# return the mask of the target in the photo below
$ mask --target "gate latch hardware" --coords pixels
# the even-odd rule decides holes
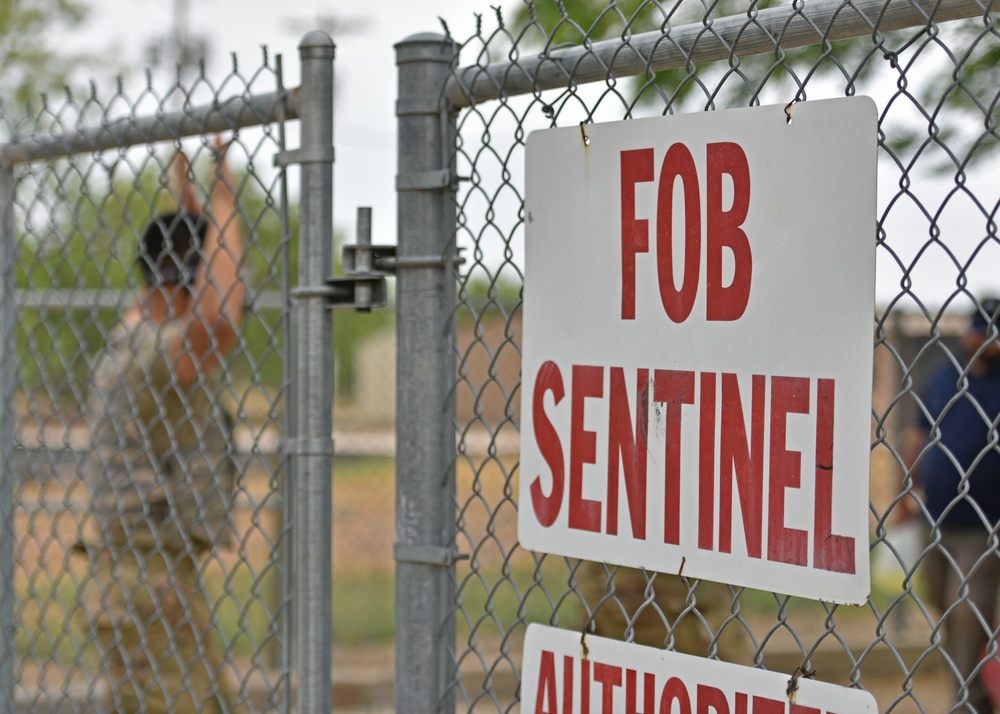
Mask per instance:
[[[348,276],[328,278],[325,282],[327,289],[324,291],[328,306],[334,308],[353,308],[359,311],[368,312],[374,307],[384,307],[387,303],[385,278],[381,276],[369,275],[352,275]]]
[[[333,277],[325,280],[329,290],[326,295],[328,303],[331,307],[350,307],[362,312],[368,312],[374,307],[384,307],[386,303],[386,292],[385,273],[378,270],[376,266],[376,259],[387,251],[394,254],[395,246],[371,246],[371,207],[359,207],[357,214],[357,245],[343,247],[343,269],[346,277]]]
[[[328,279],[322,293],[332,307],[350,307],[367,313],[372,307],[386,306],[385,276],[394,276],[398,271],[406,269],[431,268],[451,269],[466,262],[460,255],[416,256],[397,257],[396,245],[371,245],[371,207],[359,207],[357,214],[357,244],[342,246],[342,264],[345,277]]]
[[[450,257],[445,255],[427,256],[397,256],[396,245],[372,245],[370,241],[370,208],[358,208],[358,243],[354,245],[345,245],[342,250],[343,266],[345,274],[361,275],[394,276],[399,270],[425,268],[443,268],[448,269],[465,263],[465,258],[457,254]]]

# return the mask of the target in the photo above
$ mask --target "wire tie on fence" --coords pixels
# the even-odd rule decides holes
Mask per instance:
[[[459,560],[469,559],[469,554],[463,554],[450,548],[430,545],[420,545],[397,543],[394,546],[394,558],[397,563],[408,563],[449,567]]]
[[[791,124],[792,120],[792,116],[791,111],[792,107],[798,102],[798,98],[794,99],[785,106],[784,110],[786,117],[786,125]]]
[[[583,142],[586,147],[589,147],[590,143],[590,139],[586,132],[585,127],[586,122],[581,120],[580,124],[580,128]]]
[[[798,679],[803,678],[812,679],[816,677],[816,670],[806,670],[801,666],[797,666],[789,680],[786,689],[786,696],[794,700],[794,694],[799,690]]]

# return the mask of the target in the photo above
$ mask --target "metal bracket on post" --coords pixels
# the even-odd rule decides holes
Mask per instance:
[[[301,287],[291,290],[292,299],[323,298],[328,308],[352,308],[362,311],[368,311],[373,307],[383,307],[386,303],[386,290],[384,276],[354,276],[326,278],[322,285]]]
[[[325,299],[328,308],[351,308],[365,312],[369,311],[374,307],[384,307],[387,302],[385,280],[382,276],[356,276],[332,277],[326,279],[323,286],[314,288],[306,287],[292,290],[293,298],[321,297]]]
[[[379,246],[371,247],[371,209],[367,207],[359,207],[357,221],[357,246],[344,246],[344,277],[328,277],[322,286],[312,287],[302,287],[291,291],[294,298],[323,297],[330,308],[351,308],[363,312],[368,312],[374,307],[384,307],[387,302],[387,292],[384,274],[373,267],[375,255],[380,255],[386,248],[394,253],[394,247]]]
[[[287,150],[275,153],[273,160],[274,166],[281,168],[293,165],[298,165],[314,163],[333,163],[335,158],[335,150],[333,146],[327,147],[311,147]]]
[[[465,177],[460,177],[449,169],[437,170],[399,174],[396,178],[396,191],[423,191],[441,189],[457,190],[458,184]]]
[[[344,245],[343,250],[343,264],[345,273],[356,273],[356,267],[362,260],[369,261],[373,268],[365,274],[395,276],[399,270],[423,268],[449,268],[465,263],[465,258],[460,255],[450,256],[414,256],[402,257],[396,255],[396,245],[377,245],[373,246],[351,245]]]
[[[332,307],[351,307],[360,311],[368,311],[373,307],[383,307],[386,303],[385,276],[395,276],[399,270],[422,268],[443,268],[448,269],[466,262],[460,255],[448,256],[397,256],[396,245],[372,245],[371,240],[371,207],[359,207],[357,215],[357,244],[342,246],[343,271],[346,277],[327,279],[324,294]]]
[[[419,545],[396,543],[394,547],[394,558],[396,562],[400,562],[449,567],[457,561],[468,559],[470,555],[461,553],[454,549],[427,545]]]
[[[395,274],[396,245],[371,245],[355,244],[353,245],[343,245],[342,252],[343,269],[346,274],[354,275],[359,274],[368,274],[384,276],[391,276]]]

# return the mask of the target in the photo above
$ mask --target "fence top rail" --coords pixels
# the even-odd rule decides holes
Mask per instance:
[[[0,165],[10,165],[40,160],[49,160],[77,154],[125,148],[133,146],[243,128],[299,118],[299,89],[253,95],[241,95],[207,105],[142,117],[124,117],[92,127],[56,134],[35,134],[15,139],[0,146]]]
[[[84,311],[111,310],[121,311],[137,299],[137,292],[133,289],[102,289],[50,289],[42,291],[36,290],[16,290],[14,294],[16,309],[32,309],[61,312],[72,310]],[[284,308],[284,302],[280,291],[273,289],[255,291],[246,296],[245,308],[256,310],[275,310]]]
[[[619,78],[739,57],[859,37],[879,32],[885,32],[984,15],[988,12],[980,0],[814,0],[810,2],[761,10],[753,14],[744,14],[633,35],[625,45],[621,39],[599,41],[589,45],[547,50],[535,55],[487,66],[473,65],[458,69],[447,81],[444,94],[455,108],[465,108],[483,101],[565,87],[570,79],[575,84],[603,81],[611,77]]]

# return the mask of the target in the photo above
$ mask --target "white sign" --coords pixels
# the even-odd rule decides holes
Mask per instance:
[[[532,624],[528,628],[524,645],[521,684],[522,713],[527,714],[615,714],[629,712],[657,712],[675,714],[877,714],[876,702],[870,693],[804,678],[746,667],[588,635],[582,638],[580,633]]]
[[[538,131],[529,136],[526,157],[526,226],[519,529],[520,543],[532,549],[845,603],[862,604],[869,593],[868,518],[876,229],[876,109],[870,98],[850,98],[796,104],[790,108],[764,107]]]

